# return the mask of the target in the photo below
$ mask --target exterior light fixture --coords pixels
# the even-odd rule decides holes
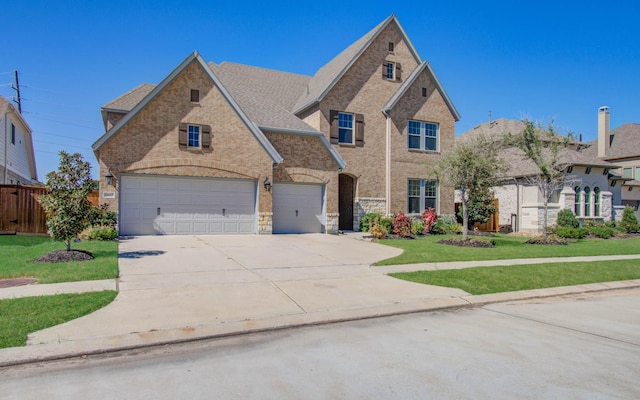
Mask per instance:
[[[106,184],[110,186],[114,185],[113,184],[113,180],[114,176],[110,170],[110,168],[105,176]]]
[[[270,191],[272,186],[271,182],[270,182],[268,177],[265,177],[264,181],[263,182],[264,189],[267,191]]]

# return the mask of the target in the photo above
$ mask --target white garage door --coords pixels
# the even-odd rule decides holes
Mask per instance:
[[[255,182],[248,180],[234,180],[138,175],[122,175],[120,185],[120,205],[119,226],[121,235],[159,235],[198,234],[255,233]]]
[[[301,184],[290,184],[276,183],[273,187],[273,233],[318,233],[323,232],[324,219],[323,210],[323,185]]]

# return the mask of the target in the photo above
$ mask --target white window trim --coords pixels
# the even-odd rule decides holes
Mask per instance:
[[[407,213],[412,215],[417,213],[409,213],[409,181],[419,181],[420,185],[419,210],[423,210],[418,213],[419,214],[426,209],[426,205],[425,201],[426,195],[426,182],[435,182],[435,208],[437,213],[439,213],[440,207],[440,186],[438,180],[433,179],[429,179],[409,178],[407,181],[407,199],[406,197],[407,205]],[[416,197],[415,195],[410,197]]]
[[[198,149],[202,147],[202,129],[200,125],[187,124],[187,148],[196,149]],[[198,132],[197,131],[198,137],[198,146],[192,146],[191,143],[190,136],[190,132],[191,128],[197,128]]]
[[[440,152],[440,124],[434,122],[415,120],[409,120],[407,124],[407,147],[411,150],[416,150],[432,152]],[[418,136],[414,134],[409,134],[409,122],[415,122],[420,124],[420,134],[419,132],[420,140],[420,144],[419,148],[409,147],[409,136]],[[432,124],[436,126],[436,135],[435,137],[436,141],[436,145],[434,150],[426,149],[426,128],[427,124]]]
[[[355,145],[356,123],[355,118],[356,120],[355,115],[354,113],[342,112],[338,112],[338,143],[341,144],[351,145]],[[340,116],[343,115],[349,115],[351,118],[351,128],[343,128],[340,125]],[[341,140],[340,135],[340,130],[342,129],[348,130],[350,129],[351,131],[351,140],[350,142],[344,141]]]

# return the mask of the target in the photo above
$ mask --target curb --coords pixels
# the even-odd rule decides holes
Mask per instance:
[[[200,341],[218,339],[299,328],[417,313],[476,308],[490,304],[574,295],[635,289],[640,288],[640,280],[631,280],[570,286],[482,295],[431,299],[409,303],[396,303],[372,307],[338,310],[328,310],[323,312],[266,318],[262,319],[225,322],[218,325],[207,325],[146,332],[135,332],[124,335],[77,341],[62,342],[55,344],[31,345],[0,350],[0,367],[7,367],[113,353],[141,349]]]

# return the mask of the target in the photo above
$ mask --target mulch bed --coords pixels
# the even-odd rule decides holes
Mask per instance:
[[[447,239],[442,239],[437,242],[439,244],[451,245],[455,246],[464,247],[487,248],[491,248],[495,247],[494,241],[474,239],[472,238],[465,240],[458,238],[449,238]]]
[[[22,286],[32,284],[37,282],[37,280],[33,278],[13,278],[11,279],[0,279],[0,289],[2,288],[6,288],[18,286]]]
[[[95,259],[90,252],[79,250],[72,250],[68,251],[64,250],[58,250],[46,254],[38,258],[33,262],[42,262],[55,263],[60,262],[81,261],[85,261]]]

